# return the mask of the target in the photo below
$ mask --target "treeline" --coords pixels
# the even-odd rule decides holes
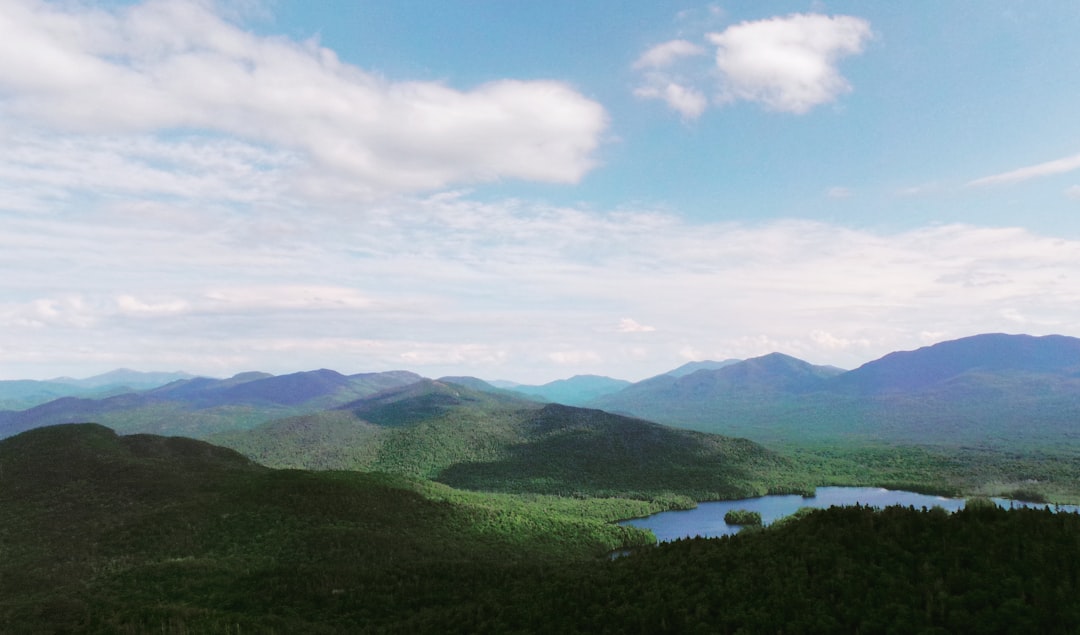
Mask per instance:
[[[690,539],[642,550],[603,565],[583,566],[542,583],[519,584],[502,596],[499,610],[492,609],[485,619],[461,627],[474,632],[650,633],[1073,633],[1080,629],[1080,516],[1029,509],[1006,510],[973,504],[972,509],[954,513],[896,507],[879,511],[864,507],[836,508],[803,513],[801,519],[749,534],[715,539]],[[436,624],[409,624],[419,630],[437,630]]]
[[[789,445],[779,448],[808,479],[820,486],[876,486],[944,496],[976,495],[1004,497],[1033,502],[1080,503],[1080,454],[1067,448],[1041,448],[1037,450],[1010,451],[973,447],[923,447],[864,442],[860,443],[835,443],[800,446]]]

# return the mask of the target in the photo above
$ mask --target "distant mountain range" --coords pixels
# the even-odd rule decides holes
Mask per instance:
[[[383,390],[420,381],[421,376],[405,371],[345,375],[326,369],[278,376],[255,372],[243,373],[228,379],[195,378],[178,380],[152,389],[115,395],[100,399],[77,397],[65,397],[24,410],[0,412],[0,438],[41,426],[62,423],[93,422],[106,425],[121,433],[144,432],[169,434],[201,438],[215,432],[249,428],[269,420],[328,409]]]
[[[909,443],[1000,447],[1022,445],[1064,445],[1080,447],[1080,339],[1062,336],[1035,337],[1022,335],[986,334],[942,343],[912,351],[893,353],[850,371],[814,365],[784,355],[773,354],[714,369],[705,369],[680,377],[666,375],[641,382],[622,391],[596,399],[589,405],[682,427],[749,438],[768,443],[801,443],[812,441],[859,438]]]
[[[500,382],[498,386],[470,377],[445,377],[442,383],[470,391],[473,407],[480,407],[478,393],[522,411],[544,402],[592,408],[699,431],[746,438],[767,444],[787,445],[857,439],[893,443],[983,447],[1046,446],[1080,448],[1080,340],[1070,337],[984,334],[888,355],[848,372],[831,366],[819,366],[779,353],[741,361],[694,362],[635,384],[612,378],[584,375],[533,387]],[[385,429],[396,415],[414,426],[417,413],[439,416],[448,397],[431,391],[430,381],[407,371],[345,375],[326,369],[279,376],[249,372],[227,379],[183,378],[147,389],[121,389],[119,385],[166,381],[170,375],[118,372],[80,382],[0,382],[0,394],[16,400],[44,399],[58,390],[62,397],[28,407],[0,411],[0,438],[36,427],[58,423],[94,421],[124,432],[148,432],[205,438],[213,434],[243,430],[284,419],[315,416],[318,420],[359,421]],[[393,391],[411,386],[424,394],[407,401]],[[375,411],[376,401],[363,401],[386,391],[387,409]],[[105,390],[103,394],[62,394],[64,390]]]
[[[179,372],[164,373],[158,372],[142,372],[125,369],[118,369],[104,374],[82,379],[63,377],[45,381],[27,380],[0,381],[0,410],[22,410],[64,397],[74,396],[96,398],[155,388],[179,380],[194,378],[190,374]]]

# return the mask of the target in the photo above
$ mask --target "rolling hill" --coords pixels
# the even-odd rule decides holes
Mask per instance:
[[[700,500],[757,495],[769,490],[806,490],[805,480],[788,460],[749,441],[677,429],[596,410],[553,404],[539,404],[526,399],[473,389],[443,381],[426,380],[388,391],[328,411],[270,422],[249,430],[213,436],[212,441],[231,447],[266,465],[291,468],[377,470],[428,478],[461,488],[570,495],[579,494],[649,498],[676,493]]]
[[[536,568],[592,560],[619,546],[648,544],[654,539],[646,532],[607,522],[656,509],[634,501],[581,501],[463,493],[438,485],[390,475],[273,470],[254,464],[234,451],[189,439],[143,435],[121,436],[98,424],[46,426],[0,441],[0,630],[7,632],[289,632],[322,633],[351,632],[436,616],[444,623],[480,598],[461,594],[483,580],[539,575]]]

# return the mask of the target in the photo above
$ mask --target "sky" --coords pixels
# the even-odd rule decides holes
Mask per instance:
[[[281,374],[325,367],[348,373],[406,369],[429,377],[464,375],[537,384],[582,373],[640,380],[694,360],[754,357],[776,351],[849,369],[888,353],[986,332],[1080,335],[1080,13],[1071,1],[980,0],[881,2],[501,0],[366,1],[230,0],[0,0],[0,379],[85,377],[121,367],[225,377],[250,369]]]

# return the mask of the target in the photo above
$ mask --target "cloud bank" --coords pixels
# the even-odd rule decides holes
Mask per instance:
[[[463,196],[441,195],[387,204],[364,215],[308,216],[302,226],[266,227],[264,220],[235,211],[183,210],[184,226],[163,210],[132,225],[129,216],[105,205],[62,223],[35,216],[4,220],[0,240],[0,267],[22,273],[5,282],[0,302],[0,350],[10,369],[38,369],[37,376],[99,372],[118,366],[176,368],[221,376],[250,368],[282,372],[326,366],[349,372],[406,368],[430,375],[461,374],[541,382],[585,371],[639,380],[685,362],[684,351],[712,359],[743,358],[779,350],[815,362],[851,367],[890,351],[985,331],[1047,333],[1067,331],[1080,320],[1080,242],[1041,236],[1022,229],[943,225],[896,233],[851,230],[825,223],[789,220],[764,224],[690,223],[674,215],[648,211],[602,212],[513,201],[477,202]]]

